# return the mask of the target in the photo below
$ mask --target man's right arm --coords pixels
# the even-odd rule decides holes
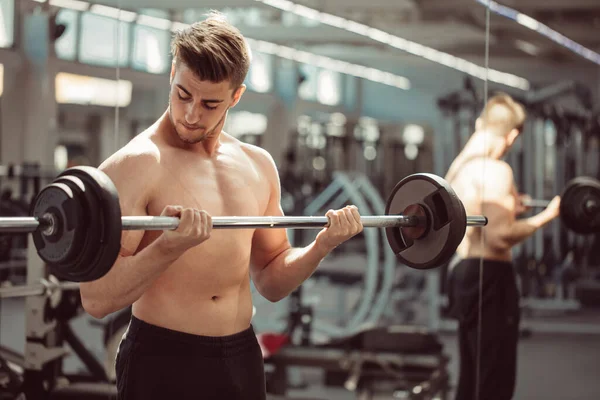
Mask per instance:
[[[508,165],[502,162],[489,162],[486,168],[485,178],[480,181],[482,204],[482,212],[488,219],[488,225],[485,230],[486,244],[499,250],[508,250],[527,239],[537,231],[557,217],[560,201],[558,197],[554,199],[548,207],[540,213],[528,218],[516,219],[518,200],[516,196],[512,170]]]
[[[108,273],[100,279],[90,282],[81,282],[80,289],[83,307],[90,315],[99,318],[124,308],[134,303],[148,288],[178,257],[178,253],[165,251],[161,237],[137,253],[138,247],[144,235],[144,231],[140,230],[122,231],[121,243],[122,247],[119,257]],[[147,215],[146,207],[153,174],[151,156],[141,155],[119,161],[109,161],[99,167],[111,178],[117,188],[123,216],[140,215]]]

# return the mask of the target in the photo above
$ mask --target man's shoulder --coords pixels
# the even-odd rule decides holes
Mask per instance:
[[[512,173],[512,167],[505,161],[496,159],[488,158],[474,158],[464,165],[470,170],[467,172],[472,173],[478,171],[485,174],[488,173]]]
[[[262,167],[271,168],[275,167],[275,163],[273,157],[268,151],[263,148],[253,144],[241,141],[236,139],[238,144],[240,148],[251,160],[257,164]]]
[[[482,163],[480,167],[484,169],[489,169],[495,173],[504,174],[508,174],[512,175],[512,168],[506,161],[493,159],[488,159],[487,162]]]
[[[147,174],[153,172],[155,168],[160,165],[160,149],[158,145],[149,138],[145,136],[138,136],[107,158],[98,168],[103,171],[113,178],[122,177],[134,177]]]

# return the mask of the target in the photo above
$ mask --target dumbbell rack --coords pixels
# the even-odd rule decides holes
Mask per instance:
[[[57,322],[54,318],[47,320],[46,309],[48,300],[46,296],[26,296],[25,301],[25,329],[26,341],[25,346],[24,383],[23,388],[27,399],[43,399],[56,383],[56,376],[61,369],[61,359],[68,354],[68,350],[62,346],[62,340],[57,329]],[[47,277],[45,265],[38,255],[31,235],[30,234],[27,255],[27,285],[35,285]]]

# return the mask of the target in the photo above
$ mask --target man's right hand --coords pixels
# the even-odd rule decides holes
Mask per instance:
[[[560,212],[559,210],[560,208],[560,204],[561,200],[560,196],[555,196],[551,201],[544,211],[544,212],[548,214],[549,217],[553,219],[559,216]]]
[[[523,214],[531,209],[532,208],[526,205],[532,200],[531,196],[530,196],[526,194],[519,194],[517,198],[515,210],[516,215],[520,215]]]
[[[182,253],[191,248],[207,240],[210,236],[212,229],[212,218],[206,211],[189,208],[184,208],[180,206],[166,206],[160,216],[177,217],[181,220],[176,230],[165,230],[161,237],[163,248],[170,253]]]

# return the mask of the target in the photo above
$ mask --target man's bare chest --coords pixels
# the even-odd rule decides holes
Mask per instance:
[[[185,208],[189,207],[207,211],[212,216],[228,216],[261,215],[265,208],[270,195],[268,185],[265,181],[261,179],[260,174],[253,167],[233,164],[220,169],[210,166],[187,169],[180,167],[164,169],[160,180],[148,206],[148,212],[152,215],[159,215],[167,205],[178,205]]]

